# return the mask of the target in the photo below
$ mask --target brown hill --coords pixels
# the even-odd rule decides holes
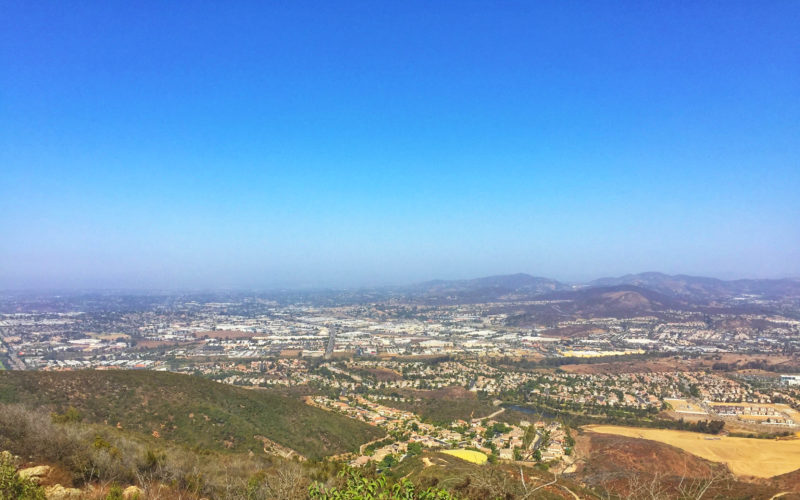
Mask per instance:
[[[794,498],[800,499],[800,469],[792,472],[771,478],[770,482],[782,491],[790,491],[795,493]],[[787,496],[786,498],[792,498]]]
[[[763,481],[745,482],[734,477],[724,465],[716,464],[665,444],[647,440],[602,434],[582,434],[577,437],[576,450],[581,465],[576,475],[587,484],[612,494],[630,498],[697,498],[700,491],[706,490],[705,498],[769,498],[773,495],[787,490],[775,481]],[[786,478],[786,487],[794,479]]]

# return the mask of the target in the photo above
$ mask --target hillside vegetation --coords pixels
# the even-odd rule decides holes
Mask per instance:
[[[514,467],[479,466],[441,453],[424,453],[379,473],[374,466],[356,470],[334,461],[299,461],[244,453],[215,452],[189,449],[171,442],[101,424],[62,422],[63,418],[21,406],[0,404],[0,499],[31,500],[78,498],[89,500],[115,500],[135,498],[142,500],[299,500],[303,499],[354,500],[384,499],[409,500],[476,500],[488,498],[527,499],[534,488],[538,489],[535,498],[572,499],[571,491],[580,491],[583,498],[595,498],[570,481],[549,482],[551,475],[531,469],[525,473],[526,482],[518,481]],[[124,492],[132,490],[136,493],[126,496]]]
[[[356,471],[334,462],[285,460],[280,458],[255,455],[191,450],[169,442],[104,425],[71,422],[61,423],[53,421],[62,419],[16,405],[0,405],[0,500],[201,500],[273,500],[390,498],[400,500],[454,500],[458,498],[439,488],[423,487],[402,479],[398,480],[378,474],[372,469]]]
[[[358,446],[384,434],[375,427],[332,413],[310,407],[298,399],[265,390],[250,390],[223,384],[197,377],[164,372],[136,371],[15,372],[0,372],[0,403],[18,403],[63,414],[65,419],[84,419],[90,422],[103,423],[202,449],[260,452],[264,446],[262,436],[309,458],[315,458],[355,450]]]

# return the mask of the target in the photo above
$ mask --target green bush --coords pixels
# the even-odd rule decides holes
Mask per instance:
[[[109,490],[104,499],[105,500],[123,500],[123,489],[118,485],[112,485]]]
[[[416,455],[420,455],[422,452],[422,445],[416,442],[412,442],[408,444],[408,449],[407,447],[408,454],[412,456]]]
[[[346,482],[343,486],[326,489],[319,483],[315,483],[310,486],[308,492],[310,498],[317,500],[458,500],[454,495],[444,490],[432,487],[423,490],[415,487],[413,483],[405,479],[399,481],[392,484],[388,482],[386,477],[381,475],[375,478],[363,477],[359,471],[351,469],[345,469],[338,475]]]
[[[0,456],[0,500],[45,500],[44,490],[39,486],[28,479],[23,479],[18,476],[14,464],[5,456]]]
[[[76,423],[81,422],[83,418],[80,412],[74,407],[70,406],[63,414],[61,414],[54,412],[51,415],[53,423]]]

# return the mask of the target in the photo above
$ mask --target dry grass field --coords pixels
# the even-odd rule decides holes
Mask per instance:
[[[742,476],[752,476],[762,478],[768,478],[800,469],[800,440],[779,440],[754,439],[719,436],[683,431],[602,425],[591,425],[583,427],[585,431],[652,440],[671,445],[705,459],[715,462],[725,463],[734,474]]]
[[[480,465],[487,463],[487,455],[478,451],[461,449],[457,449],[455,450],[446,450],[442,451],[442,453],[454,456],[463,460]]]

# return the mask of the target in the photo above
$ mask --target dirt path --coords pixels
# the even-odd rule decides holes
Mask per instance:
[[[563,485],[558,485],[572,495],[575,499],[576,500],[581,500],[579,496],[571,490],[565,486]]]
[[[486,417],[484,418],[490,419],[496,417],[496,416],[501,414],[506,410],[505,408],[501,408],[501,409],[493,413]]]
[[[365,448],[371,444],[381,441],[389,437],[387,434],[386,436],[380,437],[366,443],[365,443],[359,447],[359,455],[363,455],[364,453]]]

